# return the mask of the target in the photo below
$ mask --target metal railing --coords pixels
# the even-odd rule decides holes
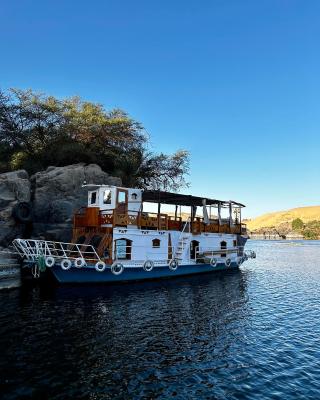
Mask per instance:
[[[56,259],[61,260],[66,258],[71,259],[82,258],[88,261],[96,262],[101,260],[99,256],[96,251],[92,245],[58,242],[41,240],[23,239],[16,239],[13,241],[13,245],[21,257],[26,259],[29,261],[35,261],[41,256],[48,257],[50,256]]]
[[[130,261],[141,262],[148,260],[156,261],[160,258],[169,260],[169,253],[173,254],[172,258],[178,258],[177,253],[179,242],[177,246],[171,246],[165,247],[169,250],[163,251],[162,249],[158,248],[151,249],[141,245],[131,245],[127,244],[115,245],[113,253],[113,259],[130,262]],[[236,246],[224,249],[220,247],[211,247],[195,246],[194,257],[191,256],[190,242],[188,245],[188,249],[190,249],[189,257],[184,251],[187,248],[183,248],[183,255],[186,257],[179,257],[186,260],[195,261],[212,258],[212,257],[224,259],[226,257],[233,255],[233,258],[245,256],[247,258],[255,258],[255,252],[251,250],[244,250],[244,246]],[[139,259],[134,256],[132,249],[138,249]]]
[[[198,261],[209,260],[213,258],[220,258],[220,259],[228,257],[234,258],[238,257],[242,257],[245,259],[256,258],[256,253],[252,250],[245,250],[243,246],[235,246],[231,248],[211,247],[205,247],[197,246],[195,252],[195,260]]]
[[[234,256],[233,258],[237,257],[238,256],[242,256],[244,247],[242,246],[235,246],[231,248],[211,247],[205,247],[197,246],[195,250],[195,259],[198,261],[214,258],[225,258],[228,256]]]
[[[13,245],[19,255],[28,261],[33,262],[37,261],[41,256],[48,257],[50,256],[59,261],[66,259],[74,260],[80,258],[95,263],[101,260],[95,249],[92,245],[58,242],[41,240],[23,239],[14,239]],[[157,264],[169,264],[169,253],[174,255],[172,258],[175,258],[175,253],[176,248],[173,246],[166,246],[166,249],[157,248],[151,249],[144,246],[120,245],[114,249],[113,260],[118,260],[127,264],[134,264],[141,267],[146,260],[150,260]],[[221,247],[208,247],[196,246],[193,258],[190,251],[189,256],[183,257],[186,261],[192,261],[198,263],[209,262],[213,258],[217,258],[220,260],[230,257],[234,259],[240,256],[246,259],[251,258],[256,258],[255,252],[251,250],[244,250],[244,246],[236,246],[231,248],[221,249]],[[132,257],[132,248],[139,248],[139,259]]]

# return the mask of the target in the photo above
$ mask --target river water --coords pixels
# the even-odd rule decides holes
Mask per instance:
[[[257,251],[257,259],[246,262],[239,271],[220,273],[148,283],[125,284],[116,286],[44,287],[36,286],[0,291],[1,308],[0,313],[0,388],[3,399],[228,399],[320,399],[320,242],[292,242],[250,241],[246,247]]]

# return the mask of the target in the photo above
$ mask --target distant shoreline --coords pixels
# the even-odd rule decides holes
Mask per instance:
[[[253,240],[274,241],[320,241],[320,239],[315,239],[297,238],[280,238],[282,237],[274,238],[269,238],[257,237],[256,235],[254,236],[249,236],[249,240],[255,241]]]

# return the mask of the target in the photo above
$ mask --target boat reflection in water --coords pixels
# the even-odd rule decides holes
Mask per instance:
[[[19,361],[12,356],[11,367],[12,376],[8,377],[13,386],[8,385],[7,390],[14,390],[17,382],[26,392],[36,390],[49,391],[50,398],[57,398],[66,391],[69,396],[76,398],[96,394],[108,396],[100,398],[131,398],[143,396],[150,397],[161,395],[168,398],[178,393],[181,397],[212,394],[212,388],[227,371],[226,364],[238,362],[234,357],[235,347],[239,348],[247,326],[249,313],[247,305],[246,282],[246,272],[235,270],[222,273],[202,275],[155,282],[133,283],[125,285],[85,287],[37,287],[30,290],[25,288],[20,298],[20,313],[23,317],[11,322],[11,345],[3,350],[14,354],[27,347],[27,352],[20,354]]]

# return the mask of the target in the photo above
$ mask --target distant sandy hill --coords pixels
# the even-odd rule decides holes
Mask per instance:
[[[309,207],[302,207],[291,209],[286,211],[282,211],[265,214],[256,218],[246,221],[248,228],[252,231],[258,230],[262,228],[275,227],[289,222],[291,223],[293,219],[299,218],[305,223],[315,220],[320,220],[320,206],[311,206]]]

